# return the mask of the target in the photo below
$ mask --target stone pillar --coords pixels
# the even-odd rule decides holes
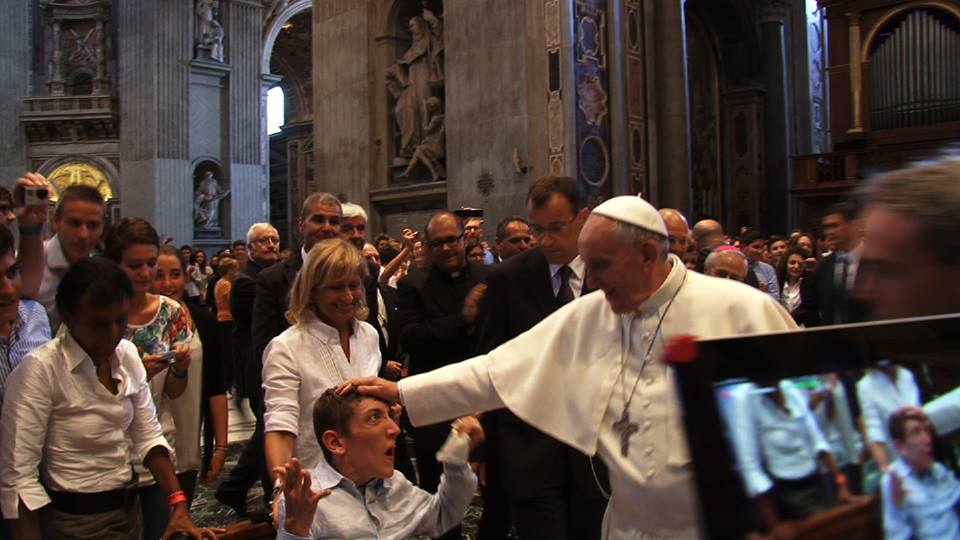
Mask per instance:
[[[32,0],[12,0],[5,3],[8,8],[0,19],[0,50],[5,51],[0,57],[0,72],[5,74],[5,82],[0,87],[0,126],[5,126],[0,132],[0,183],[8,186],[28,168],[25,137],[18,118],[23,111],[23,97],[30,95],[31,48],[27,44],[31,43],[31,27],[37,32],[36,22],[31,19],[30,14],[34,12]]]
[[[761,211],[759,225],[763,233],[786,232],[789,213],[788,188],[790,181],[790,161],[791,138],[789,122],[784,26],[789,7],[788,3],[781,0],[767,0],[762,4],[761,21],[761,49],[763,53],[763,74],[766,91],[764,104],[764,179],[761,194]]]
[[[342,0],[335,2],[317,2],[313,9],[314,22],[313,43],[313,100],[315,143],[315,185],[321,190],[328,191],[364,206],[369,205],[371,169],[375,161],[375,149],[371,134],[372,88],[383,81],[372,81],[370,70],[370,31],[373,3],[366,0]],[[294,205],[299,209],[300,200]]]
[[[652,202],[658,206],[676,208],[688,214],[692,206],[690,172],[690,139],[689,135],[684,8],[682,0],[657,0],[654,5],[654,88],[656,100],[652,115],[656,117],[655,141],[656,163],[657,200]]]
[[[224,230],[228,239],[244,239],[250,224],[268,220],[268,175],[263,163],[262,132],[266,128],[261,123],[261,99],[262,85],[260,68],[262,51],[262,3],[258,0],[221,0],[221,21],[226,37],[224,41],[225,61],[232,66],[228,92],[228,151],[230,188],[229,205],[229,228]]]
[[[535,48],[541,59],[536,68],[531,67],[531,60],[525,52],[528,40],[532,41],[544,23],[540,15],[544,2],[522,2],[515,0],[448,0],[444,3],[445,33],[447,166],[449,178],[447,185],[448,206],[453,209],[462,205],[479,206],[485,209],[486,239],[492,244],[496,223],[512,214],[526,215],[525,198],[530,179],[526,174],[517,171],[513,161],[514,151],[522,163],[534,161],[528,139],[532,123],[542,120],[547,111],[542,98],[538,108],[531,99],[531,94],[545,95],[545,79],[531,77],[531,73],[542,73],[546,63],[541,39],[536,41]],[[541,123],[536,131],[538,139],[546,139],[545,125]],[[533,178],[546,173],[539,169],[532,174]],[[538,5],[539,9],[527,10],[531,5]]]

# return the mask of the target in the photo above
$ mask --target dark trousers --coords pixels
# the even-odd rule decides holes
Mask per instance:
[[[485,471],[486,484],[481,487],[481,493],[483,501],[483,509],[478,528],[478,540],[502,540],[508,537],[511,525],[511,515],[509,502],[501,482],[499,464],[493,452],[488,452],[486,456]]]
[[[442,465],[436,460],[435,455],[446,439],[450,431],[450,423],[441,423],[420,427],[415,427],[413,432],[415,444],[415,453],[417,460],[417,468],[419,475],[419,487],[431,493],[436,493],[442,472]],[[463,535],[459,525],[438,538],[442,540],[459,540]]]
[[[221,493],[244,498],[251,487],[259,480],[263,489],[265,504],[269,504],[273,494],[273,483],[266,467],[264,448],[264,433],[263,404],[261,396],[249,398],[250,406],[256,418],[255,429],[236,464],[225,481],[216,490]]]
[[[46,540],[141,540],[141,511],[139,502],[136,497],[132,497],[130,501],[125,507],[115,510],[101,513],[84,515],[68,513],[58,510],[51,504],[44,506],[40,511],[40,524],[42,537]]]

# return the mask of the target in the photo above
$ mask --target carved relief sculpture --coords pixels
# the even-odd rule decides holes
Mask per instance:
[[[194,215],[195,229],[199,230],[220,231],[219,220],[219,202],[229,194],[230,190],[223,190],[212,171],[206,171],[195,190],[194,201]]]
[[[224,51],[223,47],[224,31],[222,26],[216,19],[219,4],[218,0],[196,0],[196,46],[196,57],[223,62],[224,58]]]
[[[443,162],[445,157],[444,130],[444,114],[442,101],[436,97],[431,97],[426,100],[428,121],[424,129],[424,138],[414,151],[413,155],[406,169],[400,176],[409,177],[417,164],[422,163],[430,172],[432,180],[436,181],[447,177]]]
[[[393,162],[393,167],[406,167],[400,176],[409,177],[418,163],[424,164],[434,180],[445,177],[444,159],[445,153],[443,100],[444,90],[443,24],[441,18],[424,6],[420,16],[412,16],[408,23],[412,44],[387,71],[385,77],[386,88],[394,102],[393,115],[399,137]]]

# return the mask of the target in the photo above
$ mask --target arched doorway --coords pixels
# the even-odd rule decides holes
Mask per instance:
[[[261,70],[263,74],[263,138],[270,179],[270,221],[277,228],[285,247],[295,247],[300,241],[297,229],[299,206],[306,194],[316,189],[313,177],[313,115],[312,98],[313,91],[312,68],[312,0],[294,0],[281,9],[276,8],[284,2],[277,3],[267,14]],[[283,117],[278,132],[268,134],[267,109],[267,94],[278,90],[283,94]]]

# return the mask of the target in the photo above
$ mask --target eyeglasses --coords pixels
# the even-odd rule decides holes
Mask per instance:
[[[267,236],[265,237],[256,238],[254,242],[260,245],[280,244],[280,239],[276,236]]]
[[[545,228],[535,224],[531,224],[528,229],[531,235],[536,238],[540,238],[547,234],[554,236],[564,233],[575,220],[577,219],[578,215],[574,215],[574,217],[565,222],[559,223],[555,222],[550,224]]]
[[[445,246],[452,247],[463,239],[463,233],[461,235],[435,239],[428,242],[428,246],[433,249],[440,249]]]

